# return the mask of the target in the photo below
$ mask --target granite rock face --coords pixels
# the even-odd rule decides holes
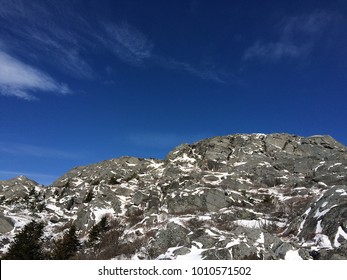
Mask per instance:
[[[302,137],[288,134],[237,134],[227,136],[210,138],[191,144],[182,144],[171,151],[164,160],[124,157],[105,161],[87,166],[76,167],[58,179],[50,186],[44,187],[24,177],[19,177],[6,181],[0,181],[1,214],[0,219],[0,245],[4,253],[9,242],[24,225],[32,219],[45,221],[47,236],[57,237],[65,225],[74,223],[81,240],[86,240],[95,226],[103,217],[107,217],[112,225],[123,228],[117,231],[117,248],[113,250],[99,247],[99,258],[170,259],[198,258],[203,259],[346,259],[347,233],[347,148],[329,136]],[[80,258],[93,258],[87,243],[82,247]],[[111,238],[109,233],[104,238]],[[104,243],[100,236],[100,244]]]

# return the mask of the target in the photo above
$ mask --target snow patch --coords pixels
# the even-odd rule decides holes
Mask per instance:
[[[328,171],[329,170],[332,168],[336,166],[339,166],[343,164],[341,163],[336,163],[328,167]]]
[[[261,228],[260,221],[256,220],[236,220],[234,221],[233,222],[233,223],[239,226],[242,226],[248,228]]]
[[[326,187],[328,187],[326,186],[328,185],[323,182],[318,182],[318,186],[319,185]]]
[[[325,210],[321,211],[319,210],[321,209],[317,209],[315,214],[314,217],[315,218],[319,219],[319,218],[323,216],[327,213],[333,208],[337,206],[338,205],[334,205],[329,208]]]
[[[238,239],[236,239],[230,242],[226,245],[226,248],[229,248],[235,245],[236,245],[240,244],[240,240]]]
[[[197,248],[195,246],[191,248],[189,253],[184,255],[178,255],[176,256],[174,252],[178,249],[182,248],[182,246],[178,246],[180,247],[174,247],[168,248],[166,252],[163,254],[160,255],[155,259],[160,260],[165,260],[169,259],[174,260],[172,259],[183,260],[202,260],[202,258],[201,253],[206,250]]]
[[[244,165],[248,163],[246,162],[237,162],[233,163],[233,165],[234,167]]]
[[[325,163],[325,161],[321,161],[314,169],[315,173],[317,171],[319,167],[323,166]]]
[[[304,225],[306,221],[306,219],[311,210],[311,207],[309,207],[305,212],[303,216],[304,216],[304,218],[299,227],[299,229],[298,233],[300,233],[303,228]]]
[[[107,214],[114,214],[115,212],[113,208],[108,208],[102,209],[96,208],[93,212],[93,213],[95,217],[95,223],[98,223],[102,218],[104,216]]]
[[[328,237],[329,236],[327,236],[323,234],[318,234],[314,237],[315,243],[319,248],[327,248],[332,249],[332,246],[330,241]]]
[[[242,184],[246,183],[251,184],[253,184],[251,180],[248,178],[246,179],[242,178],[238,178],[235,180]]]
[[[321,221],[320,219],[317,223],[316,229],[315,233],[317,234],[322,233],[322,230]]]
[[[258,162],[258,166],[264,166],[268,168],[272,166],[271,165],[269,162],[264,161],[259,163]]]
[[[192,247],[191,250],[191,252],[185,255],[178,255],[176,259],[179,260],[202,260],[202,256],[201,254],[206,250],[204,249],[198,249],[194,247]]]
[[[73,183],[75,187],[81,185],[84,181],[80,178],[74,178],[74,181],[71,183]]]
[[[264,237],[264,233],[262,232],[261,231],[259,238],[255,241],[258,243],[259,243],[263,244],[265,241]]]
[[[192,243],[194,247],[195,246],[198,250],[199,249],[203,248],[203,244],[202,243],[197,241],[193,241]]]
[[[347,240],[347,233],[343,230],[341,226],[339,226],[337,232],[335,236],[334,242],[334,246],[337,247],[339,247],[341,245],[338,241],[338,238],[341,236],[345,239]]]
[[[197,161],[193,158],[188,157],[188,155],[184,153],[181,157],[178,157],[171,161],[174,162],[180,162],[184,161],[185,162],[195,163]]]
[[[211,231],[212,230],[206,229],[205,232],[209,235],[213,237],[219,236],[218,235]]]
[[[298,252],[298,250],[291,250],[287,251],[287,252],[284,259],[287,260],[303,260],[300,256]]]
[[[61,209],[55,205],[53,204],[48,204],[47,203],[46,208],[55,212],[61,212]]]

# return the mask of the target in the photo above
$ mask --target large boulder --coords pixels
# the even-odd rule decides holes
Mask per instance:
[[[347,240],[347,186],[343,185],[341,186],[335,186],[326,191],[321,198],[312,204],[306,212],[308,213],[303,217],[303,221],[299,230],[298,238],[308,241],[314,241],[316,245],[322,248],[329,248],[338,247]]]
[[[189,244],[190,242],[188,235],[189,231],[188,229],[174,222],[169,222],[165,229],[160,230],[153,241],[149,245],[149,252],[152,258],[155,258],[162,254],[166,252],[168,248],[172,247],[185,246]]]
[[[14,226],[13,222],[10,218],[4,217],[4,216],[0,214],[0,233],[3,234],[11,231],[12,229],[13,231]]]

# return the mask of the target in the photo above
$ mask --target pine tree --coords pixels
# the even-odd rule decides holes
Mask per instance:
[[[104,215],[101,219],[99,223],[98,223],[100,227],[101,230],[105,232],[106,231],[109,229],[108,219],[106,215]]]
[[[83,202],[86,203],[88,203],[94,198],[93,189],[90,189],[88,193]]]
[[[44,258],[42,247],[42,242],[41,237],[42,239],[44,225],[42,222],[38,222],[32,221],[25,226],[15,237],[12,243],[10,244],[8,252],[4,255],[3,259],[22,260],[39,260]]]
[[[89,245],[94,245],[96,241],[100,238],[101,232],[100,233],[100,228],[99,224],[97,224],[93,226],[89,233],[89,237],[88,242],[91,244]]]
[[[64,237],[56,242],[55,243],[55,247],[52,253],[52,258],[58,260],[70,259],[71,258],[75,255],[80,247],[80,243],[77,237],[76,233],[76,229],[74,225],[72,225],[69,230],[64,236]]]
[[[99,240],[102,235],[106,232],[108,231],[109,227],[107,216],[105,214],[97,224],[93,226],[89,233],[89,238],[88,240],[91,246],[95,244],[97,240]]]

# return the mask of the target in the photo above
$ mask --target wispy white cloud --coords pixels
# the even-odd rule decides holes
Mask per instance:
[[[25,27],[25,34],[29,34],[29,36],[22,34],[27,37],[25,41],[32,42],[32,48],[43,51],[45,55],[49,55],[51,58],[51,63],[57,65],[63,72],[75,77],[87,79],[94,79],[95,74],[90,65],[82,57],[79,44],[76,40],[79,35],[65,32],[58,27],[45,31],[39,30],[36,28]]]
[[[148,36],[136,27],[125,21],[119,23],[109,22],[103,22],[95,16],[89,20],[86,16],[79,13],[79,8],[82,2],[60,1],[53,1],[49,4],[45,1],[30,2],[30,6],[25,0],[1,0],[0,25],[5,32],[2,41],[7,44],[9,50],[13,53],[30,56],[28,60],[46,66],[54,67],[68,75],[84,79],[93,79],[99,77],[89,62],[88,58],[92,54],[100,53],[108,50],[125,63],[135,66],[153,64],[163,68],[179,71],[206,80],[221,83],[235,80],[231,74],[211,66],[195,64],[188,61],[182,61],[166,56],[161,56],[154,53],[154,44]],[[33,95],[23,88],[3,87],[1,91],[5,94],[19,97],[23,99],[34,99]],[[68,9],[63,5],[68,5]]]
[[[197,67],[187,62],[180,61],[166,56],[161,56],[153,53],[154,44],[152,42],[146,35],[127,22],[123,22],[119,24],[103,23],[103,26],[107,36],[99,36],[99,40],[120,59],[127,63],[136,65],[146,63],[153,63],[161,67],[177,71],[181,71],[197,77],[201,79],[209,80],[220,83],[224,83],[232,79],[231,75],[222,71],[217,70],[211,67]]]
[[[19,156],[26,156],[42,158],[53,158],[68,159],[72,159],[81,158],[81,156],[75,153],[68,152],[44,147],[40,147],[32,145],[25,144],[19,143],[12,143],[0,142],[0,153],[4,153]]]
[[[94,72],[91,67],[81,54],[83,49],[87,44],[91,45],[93,41],[88,33],[90,29],[88,22],[79,16],[77,11],[72,8],[73,4],[68,2],[64,3],[52,1],[49,5],[45,1],[41,2],[31,2],[28,5],[27,1],[19,0],[10,1],[6,0],[2,0],[0,15],[0,23],[3,29],[7,31],[5,36],[1,38],[13,52],[24,54],[30,53],[38,61],[44,64],[52,66],[61,71],[69,75],[80,78],[85,78],[89,79],[94,78]],[[61,8],[65,4],[72,7],[63,12]],[[50,59],[46,60],[49,55]],[[22,25],[18,26],[19,22]]]
[[[0,94],[10,96],[15,96],[27,100],[33,100],[38,98],[33,95],[33,92],[51,92],[59,94],[66,94],[70,93],[70,89],[65,84],[59,83],[51,77],[43,72],[29,65],[24,63],[8,54],[0,50]]]
[[[322,11],[316,11],[312,13],[304,15],[288,17],[281,21],[278,28],[279,34],[278,40],[271,42],[257,41],[245,51],[243,58],[247,60],[258,58],[276,62],[284,58],[297,58],[305,56],[309,54],[317,40],[328,26],[333,19],[333,15],[327,13]]]
[[[303,36],[307,39],[312,39],[315,37],[320,35],[324,30],[331,22],[339,17],[338,15],[334,15],[323,11],[314,11],[313,13],[309,14],[294,16],[283,19],[280,25],[281,34],[282,40],[299,40],[298,36]]]
[[[306,48],[297,46],[290,42],[284,42],[268,43],[264,43],[259,41],[245,51],[244,57],[246,60],[258,57],[268,60],[273,61],[277,61],[284,57],[289,57],[293,58],[301,56],[307,50]]]
[[[180,61],[167,57],[153,56],[153,61],[161,66],[161,67],[173,70],[186,72],[201,79],[213,81],[219,83],[226,83],[230,81],[235,81],[236,79],[232,74],[221,70],[216,69],[216,67],[206,66],[197,67],[191,64],[186,62]]]
[[[126,22],[123,22],[119,24],[107,23],[103,23],[103,26],[107,35],[106,37],[100,38],[104,45],[118,56],[122,60],[126,62],[136,64],[141,63],[144,59],[148,59],[152,56],[152,52],[153,44],[143,33]]]

